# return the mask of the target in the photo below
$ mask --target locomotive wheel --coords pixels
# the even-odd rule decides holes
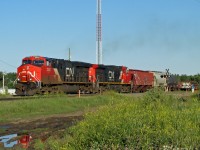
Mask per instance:
[[[32,90],[30,90],[26,91],[26,95],[28,96],[32,96],[36,94],[36,89]]]
[[[15,95],[24,96],[24,92],[18,89],[17,88],[15,93],[17,94]]]

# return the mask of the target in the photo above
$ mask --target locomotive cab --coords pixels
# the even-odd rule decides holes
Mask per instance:
[[[18,66],[17,72],[18,78],[16,79],[20,82],[41,82],[41,67],[44,66],[45,62],[46,62],[45,58],[37,56],[36,57],[32,56],[31,57],[27,57],[22,60],[22,64],[19,68]]]

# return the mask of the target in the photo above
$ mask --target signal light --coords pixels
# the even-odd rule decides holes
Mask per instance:
[[[162,75],[159,77],[164,78],[169,78],[171,76],[169,75]]]

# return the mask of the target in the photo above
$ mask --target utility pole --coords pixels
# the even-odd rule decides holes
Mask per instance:
[[[69,49],[69,62],[71,57],[70,51],[70,47]]]
[[[98,64],[102,64],[102,22],[101,7],[101,0],[97,0],[97,16],[96,20],[97,18],[96,23],[96,63]]]
[[[2,86],[3,90],[3,94],[5,94],[5,90],[4,81],[5,83],[4,75],[5,75],[3,71],[3,88]]]

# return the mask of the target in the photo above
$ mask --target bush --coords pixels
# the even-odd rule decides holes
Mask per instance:
[[[200,134],[200,114],[199,103],[197,102],[188,103],[188,101],[184,102],[180,101],[172,96],[168,96],[163,92],[159,90],[151,90],[139,101],[133,101],[126,97],[125,98],[126,100],[117,105],[110,104],[107,106],[103,107],[93,114],[89,114],[85,116],[85,120],[81,122],[76,126],[71,128],[69,132],[71,137],[67,144],[68,148],[73,149],[145,149],[150,149],[177,148],[181,148],[196,149],[200,148]]]

